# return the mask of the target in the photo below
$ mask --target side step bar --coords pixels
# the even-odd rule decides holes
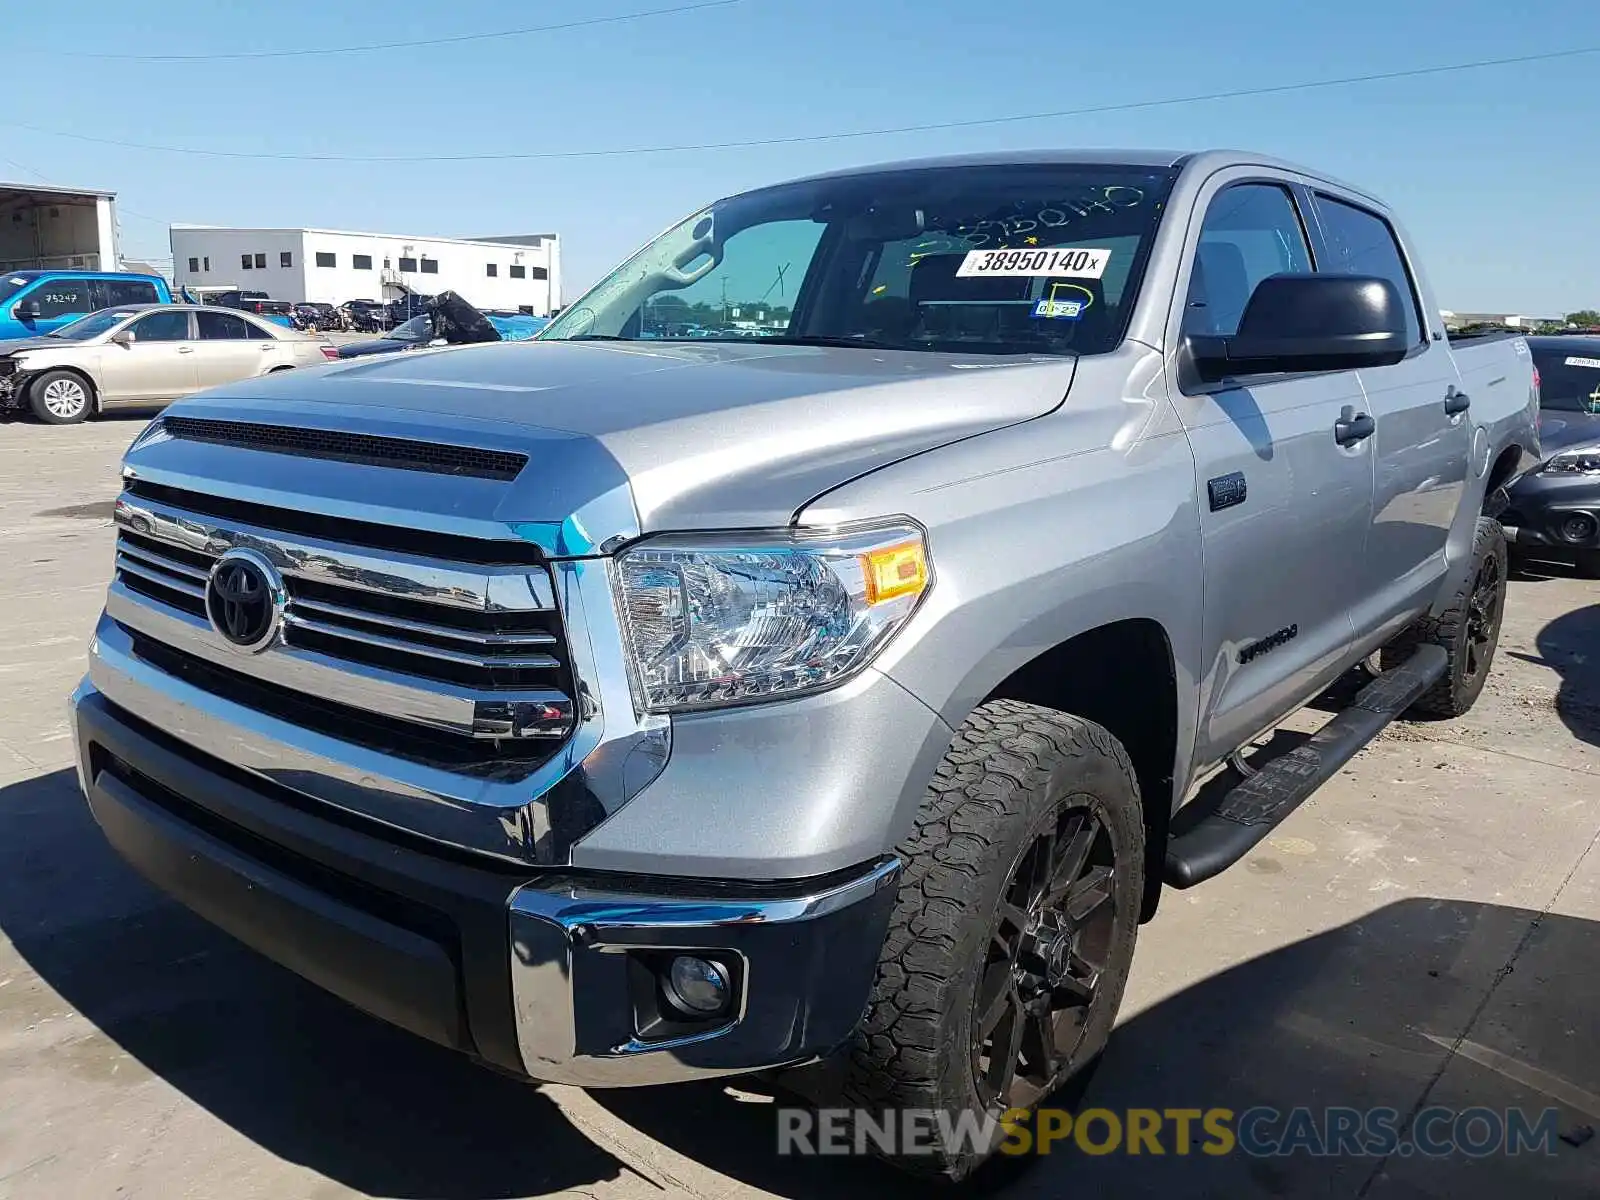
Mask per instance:
[[[1350,705],[1334,716],[1306,742],[1266,765],[1232,789],[1216,809],[1169,843],[1165,860],[1164,881],[1178,890],[1206,881],[1243,858],[1300,805],[1444,675],[1449,660],[1442,646],[1422,645],[1404,664],[1383,673],[1362,689]]]

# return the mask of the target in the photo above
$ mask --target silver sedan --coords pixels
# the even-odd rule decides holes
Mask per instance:
[[[43,337],[0,342],[0,407],[26,407],[47,424],[67,424],[83,420],[89,413],[125,407],[158,407],[205,388],[295,367],[326,363],[338,356],[329,341],[226,308],[169,304],[120,306],[101,310]]]

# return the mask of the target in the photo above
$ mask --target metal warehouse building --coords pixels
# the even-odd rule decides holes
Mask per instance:
[[[560,240],[550,233],[477,239],[433,238],[302,228],[240,228],[174,224],[170,232],[175,284],[218,290],[233,288],[264,292],[272,300],[342,303],[356,299],[392,300],[410,293],[430,295],[452,289],[481,310],[524,310],[543,317],[560,304]]]
[[[92,270],[119,270],[114,192],[91,189],[75,189],[36,184],[0,183],[0,272],[40,268]]]

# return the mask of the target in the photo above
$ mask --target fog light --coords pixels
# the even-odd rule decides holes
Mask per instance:
[[[732,995],[728,973],[721,965],[706,959],[688,955],[676,957],[671,961],[666,980],[669,999],[687,1014],[704,1017],[718,1014],[728,1008]]]
[[[1576,543],[1589,540],[1595,534],[1597,526],[1594,518],[1586,513],[1575,513],[1567,516],[1563,521],[1560,532],[1565,540]]]

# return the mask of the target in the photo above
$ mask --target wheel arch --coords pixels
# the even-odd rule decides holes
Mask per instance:
[[[1010,673],[985,696],[983,702],[1004,699],[1027,702],[1094,721],[1116,736],[1128,753],[1138,778],[1146,833],[1146,871],[1145,920],[1154,913],[1161,889],[1161,870],[1173,807],[1180,724],[1177,665],[1170,636],[1160,622],[1148,617],[1132,617],[1088,629],[1046,649]]]

